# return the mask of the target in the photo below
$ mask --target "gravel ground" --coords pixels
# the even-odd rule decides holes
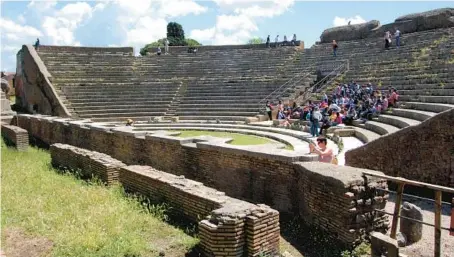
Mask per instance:
[[[410,257],[416,256],[421,257],[434,257],[434,240],[435,230],[433,226],[423,225],[423,232],[422,239],[418,242],[408,246],[400,248],[400,252],[409,256]],[[404,200],[414,204],[421,208],[423,212],[423,221],[432,224],[435,222],[434,203],[416,199],[412,199],[404,197]],[[443,257],[454,257],[454,236],[450,236],[448,230],[442,230],[441,241],[441,252]],[[450,228],[450,212],[451,210],[449,205],[444,205],[443,204],[441,226]],[[386,211],[391,213],[394,211],[395,201],[394,195],[390,195],[389,201],[386,206]],[[391,224],[392,217],[388,216]],[[389,229],[388,235],[390,233]],[[398,230],[399,232],[399,225]]]

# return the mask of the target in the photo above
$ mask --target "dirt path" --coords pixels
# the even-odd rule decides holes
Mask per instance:
[[[423,225],[423,230],[422,239],[416,243],[405,247],[399,248],[401,252],[409,256],[428,257],[434,257],[434,238],[435,230],[433,226]],[[423,212],[423,221],[434,225],[434,204],[432,203],[415,199],[405,198],[403,200],[414,204],[421,208]],[[443,257],[454,257],[454,236],[450,236],[448,230],[442,230],[441,241],[441,252]],[[450,227],[450,206],[443,205],[442,214],[441,227]],[[393,212],[395,204],[394,197],[390,195],[390,198],[385,208],[387,212]],[[389,216],[390,224],[392,219]],[[398,230],[399,232],[399,225]]]
[[[48,256],[54,244],[49,240],[43,237],[34,237],[26,234],[22,229],[12,228],[8,228],[4,230],[5,239],[5,243],[3,251],[1,257],[5,256],[10,257],[21,257],[25,256],[30,257],[39,257]]]

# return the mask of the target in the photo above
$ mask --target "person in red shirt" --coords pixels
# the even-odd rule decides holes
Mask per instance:
[[[392,91],[391,95],[388,100],[388,106],[393,107],[397,107],[398,95],[396,91],[397,90],[393,88]]]

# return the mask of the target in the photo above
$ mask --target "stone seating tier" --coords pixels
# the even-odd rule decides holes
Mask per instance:
[[[393,133],[405,127],[417,125],[422,121],[435,115],[440,112],[450,108],[454,108],[454,96],[453,92],[454,86],[454,66],[452,62],[452,47],[454,43],[454,28],[449,28],[408,34],[404,34],[401,39],[402,45],[398,50],[393,43],[390,50],[384,50],[384,41],[380,38],[369,38],[362,40],[338,42],[339,47],[336,59],[332,55],[332,44],[319,44],[306,51],[301,57],[304,64],[317,66],[318,63],[328,60],[337,60],[348,59],[350,70],[343,75],[343,82],[354,81],[363,84],[370,82],[379,85],[379,89],[386,91],[389,86],[396,88],[399,94],[400,108],[388,112],[370,121],[364,122],[355,122],[358,130],[357,137],[366,142],[376,139],[381,135]],[[324,90],[331,95],[333,86],[327,86]]]

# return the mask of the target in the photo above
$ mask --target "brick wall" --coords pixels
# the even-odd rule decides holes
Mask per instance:
[[[454,187],[454,128],[454,109],[452,109],[441,113],[427,120],[416,126],[407,127],[389,135],[384,136],[361,147],[351,150],[346,153],[346,164],[350,166],[379,170],[390,176],[398,176],[414,180],[450,187]]]
[[[387,186],[385,182],[371,178],[363,179],[361,169],[310,162],[299,162],[306,158],[295,153],[274,151],[264,152],[245,150],[238,146],[224,145],[214,142],[195,142],[191,139],[141,133],[134,134],[126,127],[112,129],[95,127],[93,124],[31,115],[17,115],[18,126],[28,129],[33,136],[53,143],[57,142],[70,144],[108,154],[129,165],[135,164],[148,165],[160,170],[203,183],[208,186],[224,192],[231,197],[258,203],[264,203],[281,212],[298,214],[309,223],[319,226],[346,243],[353,243],[365,236],[370,230],[383,230],[388,227],[382,216],[373,211],[374,207],[383,208],[387,197],[374,189]]]
[[[182,215],[199,224],[199,233],[201,247],[206,256],[256,256],[261,253],[268,254],[276,254],[279,250],[279,213],[265,205],[257,205],[229,197],[224,193],[205,186],[201,183],[154,169],[148,166],[127,166],[121,162],[107,155],[65,144],[56,143],[51,145],[50,149],[53,166],[74,169],[81,169],[82,173],[89,176],[96,175],[109,184],[119,181],[128,192],[138,193],[150,199],[154,202],[165,202]]]
[[[28,147],[29,143],[29,136],[27,130],[24,129],[19,127],[2,123],[1,126],[1,134],[4,140],[7,145],[12,145],[16,147],[18,151],[26,151]]]
[[[65,144],[56,143],[51,145],[50,152],[53,166],[59,168],[67,168],[71,170],[78,169],[80,170],[83,177],[96,177],[108,185],[111,185],[119,181],[119,172],[121,167],[126,166],[121,162],[112,158],[108,155],[97,152],[84,149]]]

